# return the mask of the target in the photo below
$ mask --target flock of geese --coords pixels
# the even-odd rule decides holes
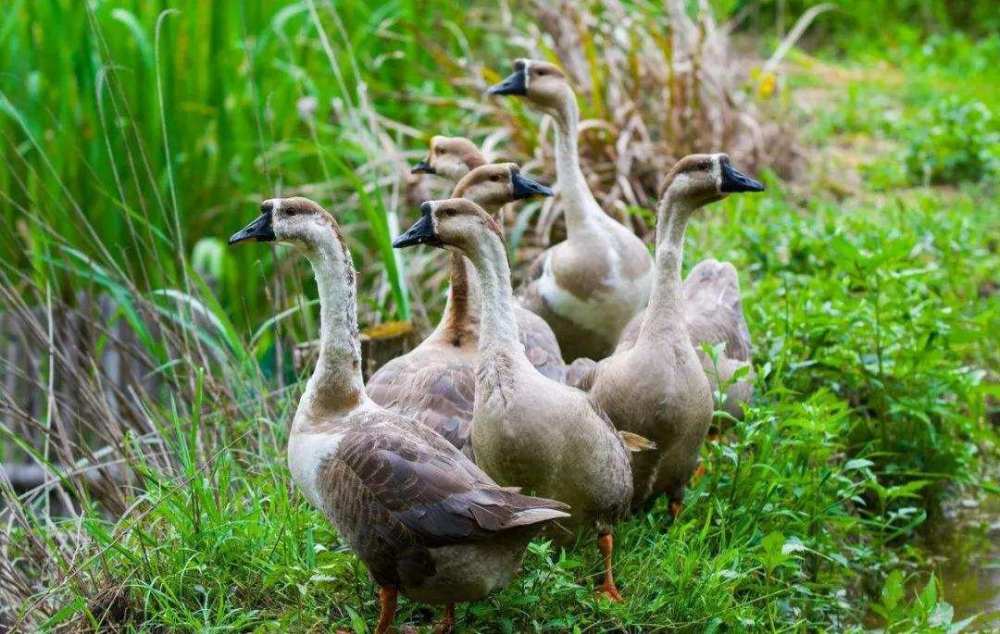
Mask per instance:
[[[514,163],[490,164],[468,139],[433,137],[428,158],[413,169],[455,181],[452,198],[423,202],[419,220],[392,243],[396,248],[426,245],[448,250],[451,282],[445,311],[438,326],[418,347],[386,364],[365,383],[362,378],[354,267],[337,222],[315,202],[299,197],[265,200],[260,217],[229,238],[230,244],[253,239],[295,244],[312,263],[322,311],[319,356],[292,421],[287,460],[295,483],[328,519],[368,568],[380,588],[379,634],[392,626],[399,592],[415,601],[446,606],[442,630],[454,628],[454,603],[477,600],[508,583],[519,567],[528,542],[542,531],[558,541],[593,527],[604,562],[604,578],[597,590],[612,600],[622,600],[612,575],[613,526],[664,494],[676,514],[713,415],[713,390],[729,385],[723,405],[737,417],[752,394],[749,367],[750,344],[734,267],[714,260],[699,262],[682,282],[681,271],[685,225],[696,210],[731,193],[763,191],[762,184],[734,169],[725,153],[683,157],[665,177],[657,209],[655,257],[635,234],[602,211],[580,169],[577,145],[578,106],[565,74],[546,61],[516,60],[513,73],[487,93],[517,96],[554,119],[556,172],[567,224],[567,239],[543,252],[531,267],[527,281],[515,295],[502,231],[495,216],[506,203],[554,191],[524,175]],[[724,344],[724,354],[713,360],[701,351],[703,344]]]

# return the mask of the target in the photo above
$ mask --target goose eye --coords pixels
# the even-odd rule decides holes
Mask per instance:
[[[499,182],[501,179],[500,175],[494,175],[492,176],[491,176],[490,180],[494,182]]]
[[[290,217],[290,216],[294,216],[297,214],[297,210],[294,208],[287,208],[285,212],[286,215]]]

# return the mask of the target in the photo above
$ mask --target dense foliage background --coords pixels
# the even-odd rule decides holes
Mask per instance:
[[[708,474],[690,490],[685,512],[671,525],[662,506],[626,524],[617,543],[624,605],[598,603],[588,590],[600,567],[592,549],[533,544],[522,577],[494,599],[460,608],[460,627],[475,630],[918,630],[990,627],[990,616],[963,620],[997,607],[997,593],[972,596],[959,577],[996,587],[979,567],[945,577],[934,533],[995,523],[998,395],[1000,156],[998,15],[992,2],[834,2],[719,0],[705,3],[597,0],[554,7],[525,0],[456,6],[431,0],[259,2],[10,0],[0,19],[0,231],[1,461],[39,465],[43,482],[24,491],[1,477],[0,629],[164,631],[307,631],[338,627],[363,631],[376,612],[373,589],[363,568],[290,484],[284,457],[285,426],[299,394],[290,345],[315,333],[316,309],[307,269],[279,249],[226,249],[224,239],[251,218],[262,198],[301,192],[329,207],[345,228],[359,270],[363,326],[403,317],[426,327],[442,307],[440,255],[423,252],[403,260],[388,243],[421,199],[444,191],[443,184],[407,175],[432,134],[463,134],[551,179],[551,147],[538,118],[517,105],[486,100],[481,91],[521,55],[550,58],[570,70],[582,98],[584,165],[604,206],[645,234],[657,178],[688,150],[726,150],[768,182],[767,195],[728,200],[697,217],[688,235],[687,267],[705,256],[731,260],[740,272],[755,350],[759,397],[742,423],[717,419],[724,439],[703,449]],[[506,216],[515,265],[560,231],[557,206],[534,203]],[[126,350],[143,382],[119,386],[104,361],[112,348]],[[430,612],[406,602],[402,619],[428,628]],[[955,507],[978,505],[995,513],[955,517]]]

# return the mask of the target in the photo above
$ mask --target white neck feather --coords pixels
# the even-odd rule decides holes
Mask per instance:
[[[491,232],[483,234],[474,252],[468,254],[477,271],[480,285],[482,300],[482,309],[479,343],[480,352],[488,349],[519,350],[523,356],[523,349],[519,341],[519,333],[514,314],[510,270],[504,245],[500,238]]]
[[[319,355],[316,367],[309,381],[302,401],[323,412],[351,409],[363,400],[365,392],[361,369],[361,357],[356,308],[354,268],[349,254],[331,229],[328,238],[319,239],[307,249],[306,255],[312,265],[317,282],[321,314]]]
[[[657,213],[657,242],[655,256],[655,274],[652,292],[642,329],[642,335],[652,335],[665,329],[684,328],[681,271],[686,226],[691,215],[697,208],[676,198],[668,189],[658,204]]]
[[[588,186],[579,163],[578,138],[579,111],[575,95],[567,86],[564,102],[552,115],[556,123],[556,135],[555,160],[558,180],[567,222],[567,231],[571,234],[585,226],[599,206]]]

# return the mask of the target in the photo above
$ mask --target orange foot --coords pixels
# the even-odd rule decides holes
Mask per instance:
[[[706,474],[704,463],[699,463],[697,467],[693,473],[690,480],[692,484],[696,483],[698,480]]]
[[[683,509],[683,503],[680,501],[671,501],[669,508],[671,516],[675,519],[679,516]]]
[[[610,584],[606,582],[599,586],[595,590],[596,595],[603,595],[611,601],[617,603],[623,602],[624,600],[614,583]]]

